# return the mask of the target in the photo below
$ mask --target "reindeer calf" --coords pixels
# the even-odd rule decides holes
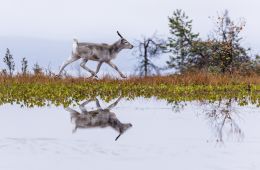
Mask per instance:
[[[111,60],[116,58],[117,54],[123,49],[132,49],[134,45],[130,44],[117,30],[117,33],[120,37],[120,39],[111,45],[105,44],[98,44],[90,43],[80,42],[79,43],[77,39],[74,39],[73,46],[72,55],[64,63],[61,67],[60,72],[59,70],[58,76],[60,76],[65,67],[75,61],[81,58],[82,60],[80,66],[86,70],[91,73],[90,79],[92,77],[96,77],[97,79],[97,74],[99,71],[101,66],[104,62],[111,66],[113,68],[119,73],[122,78],[126,78],[126,76],[120,71],[116,65],[111,62]],[[95,72],[85,66],[88,60],[97,61],[98,63],[97,67]]]

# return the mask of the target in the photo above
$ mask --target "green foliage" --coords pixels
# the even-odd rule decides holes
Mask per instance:
[[[252,61],[249,66],[250,68],[251,73],[252,71],[257,74],[260,75],[260,56],[258,55],[256,55],[253,61]]]
[[[176,10],[173,14],[173,16],[169,18],[169,22],[171,37],[169,38],[169,42],[168,47],[172,53],[172,56],[170,56],[170,61],[167,62],[168,66],[176,69],[181,72],[194,69],[201,70],[211,71],[220,73],[224,73],[228,72],[233,73],[237,71],[242,71],[247,69],[250,64],[250,57],[248,53],[249,49],[242,47],[241,43],[242,37],[239,35],[245,26],[245,22],[241,21],[238,24],[231,20],[227,11],[217,18],[216,23],[216,27],[213,34],[206,40],[204,42],[200,37],[199,39],[199,34],[194,34],[192,31],[192,22],[184,12],[180,10]],[[246,69],[241,69],[242,65]]]
[[[181,10],[177,10],[173,12],[173,16],[168,18],[169,20],[169,24],[171,37],[169,37],[169,42],[167,45],[169,49],[172,54],[169,61],[167,61],[168,67],[177,69],[178,70],[182,72],[183,71],[188,67],[190,67],[191,61],[194,56],[193,52],[192,51],[193,46],[193,42],[198,40],[198,38],[199,34],[196,34],[192,32],[192,20],[190,20],[188,16]]]
[[[186,85],[184,86],[180,84],[176,85],[170,83],[150,84],[152,83],[120,82],[116,81],[102,82],[97,81],[85,82],[63,83],[59,81],[55,82],[55,81],[43,83],[33,82],[20,82],[13,79],[4,82],[0,84],[0,104],[11,103],[11,104],[15,103],[27,107],[53,105],[59,106],[62,105],[65,107],[71,104],[77,104],[86,99],[92,99],[99,95],[104,101],[109,101],[118,97],[119,94],[128,99],[133,99],[140,96],[147,98],[154,97],[165,100],[171,103],[190,101],[216,101],[224,99],[233,99],[244,105],[250,102],[254,104],[260,105],[260,85],[253,85],[249,86],[245,84],[227,85]]]
[[[246,63],[250,61],[250,57],[248,53],[248,51],[251,49],[247,49],[241,46],[241,42],[242,38],[240,35],[241,31],[243,30],[245,26],[245,22],[243,21],[238,22],[240,23],[234,23],[236,22],[232,21],[227,10],[220,16],[218,16],[216,23],[216,28],[215,33],[211,38],[211,50],[212,48],[211,56],[211,60],[210,65],[213,66],[219,67],[222,73],[228,72],[232,73],[237,70]]]

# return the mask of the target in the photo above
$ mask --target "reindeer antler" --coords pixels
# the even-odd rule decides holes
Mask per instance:
[[[117,33],[122,39],[123,37],[119,32],[118,30]]]
[[[121,133],[116,137],[115,141],[119,140],[118,139],[121,135]]]

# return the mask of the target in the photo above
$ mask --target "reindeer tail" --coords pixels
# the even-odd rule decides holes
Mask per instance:
[[[73,46],[72,44],[73,52],[74,53],[76,53],[78,46],[78,41],[75,37],[73,40]]]
[[[73,38],[74,43],[78,44],[78,40],[75,38]]]

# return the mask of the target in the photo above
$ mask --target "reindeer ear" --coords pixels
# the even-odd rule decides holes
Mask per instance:
[[[120,38],[124,38],[123,37],[119,32],[118,30],[117,33],[120,37]]]

